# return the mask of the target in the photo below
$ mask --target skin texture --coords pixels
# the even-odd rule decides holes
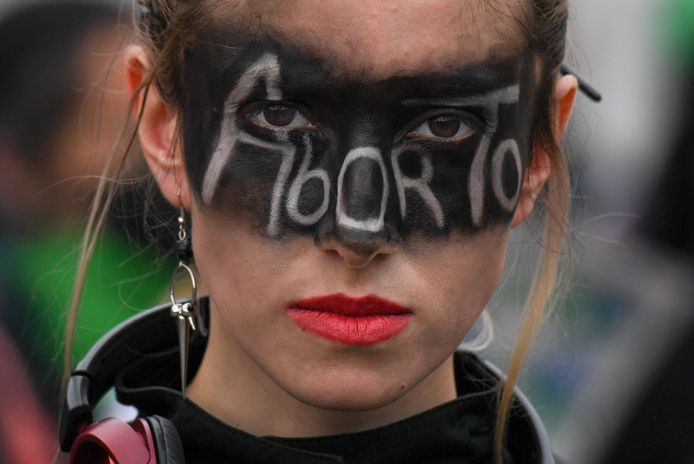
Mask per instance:
[[[287,436],[327,435],[368,429],[402,419],[455,398],[451,355],[493,294],[502,270],[509,228],[527,217],[549,173],[547,155],[530,144],[533,69],[513,20],[469,1],[349,2],[294,2],[255,2],[246,19],[236,15],[197,48],[187,53],[186,92],[181,110],[184,150],[172,145],[179,113],[153,94],[146,103],[140,133],[143,150],[164,195],[176,205],[179,187],[183,206],[191,210],[196,261],[213,303],[212,323],[207,353],[188,391],[190,397],[221,420],[255,434]],[[377,345],[357,346],[336,343],[301,330],[286,313],[287,306],[300,299],[336,293],[352,296],[379,295],[411,310],[411,322],[398,336]],[[426,140],[430,110],[434,116],[460,115],[485,121],[455,143]],[[400,191],[393,156],[403,145],[414,151],[409,179],[422,179],[441,206],[439,214],[415,187]],[[306,118],[291,121],[301,124],[284,134],[262,124],[286,114],[255,104],[266,100],[283,101],[289,97]],[[489,131],[489,112],[468,105],[471,99],[491,92],[516,87],[498,111],[495,131]],[[558,131],[562,131],[576,90],[573,78],[557,84]],[[128,51],[130,87],[136,87],[150,65],[141,48]],[[296,151],[282,188],[276,187],[283,160],[280,144]],[[471,165],[486,133],[491,147],[483,168],[475,171]],[[293,183],[312,173],[315,181],[290,200]],[[226,143],[227,150],[218,150],[221,140],[253,136],[253,144]],[[482,182],[482,207],[475,212],[471,194]],[[494,165],[495,150],[518,145],[518,164],[511,148]],[[431,93],[452,80],[458,82],[440,96]],[[424,175],[423,158],[430,161],[433,175]],[[321,211],[304,224],[296,219]],[[243,84],[244,76],[264,76]],[[486,76],[487,86],[471,76]],[[327,190],[316,178],[330,181]],[[211,169],[215,156],[224,160]],[[519,164],[525,179],[519,186]]]

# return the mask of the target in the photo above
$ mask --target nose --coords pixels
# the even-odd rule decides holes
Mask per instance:
[[[348,266],[355,268],[365,267],[378,255],[394,254],[400,247],[399,237],[394,227],[390,226],[389,199],[390,188],[388,174],[380,149],[375,146],[361,146],[350,150],[343,161],[338,178],[334,215],[324,217],[319,224],[315,240],[323,250],[337,252]]]
[[[320,249],[327,252],[334,252],[342,258],[346,266],[351,268],[358,269],[365,268],[375,258],[379,256],[387,256],[397,253],[401,248],[401,243],[398,237],[389,236],[385,231],[379,234],[367,233],[360,231],[343,230],[342,228],[336,228],[321,234],[320,231],[316,238],[316,242]]]

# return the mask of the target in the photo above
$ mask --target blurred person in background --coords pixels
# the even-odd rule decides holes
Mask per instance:
[[[694,197],[694,0],[668,0],[665,4],[662,34],[679,86],[679,96],[672,140],[667,149],[661,171],[643,209],[642,217],[634,231],[631,253],[641,255],[622,262],[632,280],[627,291],[621,292],[626,301],[634,306],[650,306],[647,311],[652,314],[642,319],[649,333],[634,332],[634,347],[626,364],[636,367],[632,382],[624,382],[623,396],[627,405],[611,441],[605,448],[598,462],[605,464],[617,463],[646,464],[651,463],[694,464],[694,320]]]
[[[585,340],[579,349],[592,358],[592,367],[584,372],[585,382],[574,398],[563,433],[574,462],[590,464],[649,464],[653,463],[694,464],[694,300],[694,142],[694,0],[669,0],[654,3],[648,30],[658,33],[649,37],[662,57],[663,66],[672,76],[672,87],[677,98],[669,107],[668,122],[657,127],[665,135],[661,149],[646,154],[656,159],[650,166],[658,166],[653,182],[638,186],[645,192],[632,225],[616,239],[619,246],[611,246],[604,256],[594,255],[583,261],[582,291],[574,326],[567,328],[575,333],[581,331]]]
[[[95,1],[56,0],[28,3],[13,8],[0,19],[0,220],[0,372],[0,461],[16,464],[48,462],[55,450],[54,424],[57,414],[65,314],[70,300],[86,212],[107,155],[117,145],[118,131],[128,113],[128,99],[123,90],[122,58],[114,53],[119,49],[119,11],[114,5]],[[134,179],[121,189],[104,236],[99,242],[95,255],[97,265],[88,273],[84,296],[92,310],[84,312],[78,323],[83,330],[76,340],[76,353],[83,353],[105,330],[132,313],[132,307],[148,306],[162,298],[167,279],[152,249],[140,247],[144,233],[141,226],[142,201],[135,203],[131,199],[141,197],[146,186],[137,180],[143,168],[142,163],[127,167],[127,178]]]

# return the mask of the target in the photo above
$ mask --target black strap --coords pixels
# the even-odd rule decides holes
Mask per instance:
[[[170,315],[171,303],[166,303],[145,311],[125,321],[110,331],[97,342],[75,368],[67,384],[60,424],[60,444],[63,451],[69,451],[82,426],[93,422],[92,409],[97,402],[113,385],[118,372],[146,354],[160,352],[176,348],[178,344],[176,330],[161,330],[174,322]],[[207,318],[208,306],[208,298],[199,299],[198,308]]]
[[[185,464],[185,458],[182,444],[180,436],[174,424],[164,417],[155,415],[144,418],[149,425],[155,440],[157,464]]]

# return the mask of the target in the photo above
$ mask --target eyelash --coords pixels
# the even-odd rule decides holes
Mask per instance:
[[[477,133],[480,129],[484,129],[484,123],[480,122],[475,116],[460,111],[446,110],[432,110],[419,117],[416,127],[405,132],[405,137],[410,138],[445,143],[456,143],[466,139]],[[287,132],[294,130],[316,131],[318,127],[301,110],[294,105],[283,101],[260,101],[247,104],[241,111],[241,116],[249,120],[254,125],[274,131]],[[438,120],[445,123],[445,117],[457,125],[455,133],[449,136],[436,135],[432,129],[432,123]],[[269,112],[276,111],[275,117],[283,117],[278,113],[289,110],[290,114],[285,114],[285,120],[282,120],[282,124],[276,124],[268,120]],[[291,120],[285,122],[288,116],[291,116]]]
[[[478,120],[475,116],[458,111],[432,110],[419,117],[414,129],[408,130],[405,135],[408,138],[421,139],[429,141],[447,143],[455,143],[466,139],[474,135],[484,128],[484,123]],[[450,118],[448,119],[457,125],[455,133],[449,136],[436,135],[432,129],[432,125],[435,121],[446,122],[444,118]]]
[[[257,126],[276,131],[280,131],[287,132],[293,130],[315,130],[316,126],[301,110],[294,105],[283,101],[262,101],[248,104],[241,112],[241,115]],[[272,123],[268,118],[273,110],[277,113],[273,117],[283,117],[278,113],[289,110],[290,114],[285,114],[284,117],[291,116],[291,120],[281,124]]]

